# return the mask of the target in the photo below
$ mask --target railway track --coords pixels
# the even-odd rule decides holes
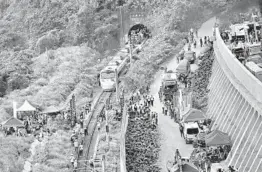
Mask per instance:
[[[84,137],[83,142],[84,140],[84,144],[83,155],[78,157],[78,172],[86,172],[91,171],[88,161],[93,155],[95,150],[94,150],[97,134],[98,136],[97,125],[98,117],[102,112],[105,107],[106,100],[110,99],[113,96],[110,96],[114,93],[110,92],[103,92],[99,98],[99,99],[92,112],[88,122],[87,121],[88,131],[88,135]]]

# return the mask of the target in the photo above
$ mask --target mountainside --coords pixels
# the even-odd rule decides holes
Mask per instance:
[[[88,95],[95,84],[96,75],[104,63],[99,63],[109,54],[111,50],[119,47],[119,27],[117,15],[117,4],[113,2],[109,1],[92,4],[84,0],[48,0],[44,1],[20,0],[13,1],[5,0],[0,0],[1,13],[0,24],[0,90],[0,108],[4,110],[0,117],[0,121],[6,112],[12,115],[12,101],[15,100],[20,104],[25,99],[30,100],[41,107],[45,107],[49,105],[61,105],[69,94],[74,91],[84,97]]]
[[[0,122],[12,116],[12,101],[17,101],[19,106],[26,99],[43,108],[51,105],[62,106],[71,93],[75,93],[77,100],[77,111],[91,96],[92,92],[97,86],[96,78],[98,73],[108,61],[106,57],[119,47],[119,37],[120,27],[117,12],[117,7],[125,3],[132,5],[143,3],[150,7],[144,24],[149,28],[153,36],[149,39],[141,52],[126,75],[123,79],[126,90],[133,91],[138,88],[144,88],[153,81],[155,72],[159,69],[162,63],[175,56],[181,49],[183,45],[183,40],[187,35],[190,28],[197,29],[206,20],[216,15],[220,17],[223,24],[227,25],[234,16],[238,16],[239,11],[246,10],[250,7],[257,6],[257,0],[244,1],[238,0],[191,0],[181,1],[143,0],[137,1],[109,0],[0,0]],[[39,150],[38,171],[70,171],[68,157],[72,148],[67,145],[70,134],[63,131],[59,140],[56,135],[51,138],[51,142],[43,150]],[[26,158],[30,155],[29,148],[33,138],[6,137],[0,136],[0,141],[4,141],[0,151],[0,171],[7,172],[21,172]],[[41,153],[51,151],[55,155],[49,156]],[[56,128],[59,121],[53,121]],[[53,143],[57,146],[54,151]]]

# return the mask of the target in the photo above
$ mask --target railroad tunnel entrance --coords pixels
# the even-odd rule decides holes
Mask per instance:
[[[142,40],[147,39],[151,37],[151,32],[144,24],[138,23],[140,24],[136,24],[131,27],[128,32],[128,39],[136,42],[137,40],[137,43],[141,41]]]

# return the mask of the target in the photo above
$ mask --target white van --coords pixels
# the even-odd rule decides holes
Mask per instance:
[[[186,143],[187,144],[191,142],[191,143],[196,139],[197,135],[200,131],[199,126],[197,122],[187,122],[189,123],[184,123],[184,136]]]

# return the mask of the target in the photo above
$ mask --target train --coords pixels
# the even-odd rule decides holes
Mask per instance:
[[[129,54],[130,49],[129,48],[130,46],[127,41],[125,44],[125,47],[120,50],[112,59],[105,68],[104,68],[100,71],[99,80],[103,91],[115,91],[116,87],[116,72],[119,77],[121,75],[119,74],[126,72],[127,67],[129,62]],[[137,54],[142,50],[144,43],[148,40],[146,39],[140,44],[138,44],[134,45],[134,49],[132,51],[133,53],[137,53]]]
[[[127,48],[123,48],[115,55],[105,68],[103,68],[100,72],[100,82],[101,86],[104,91],[114,91],[116,88],[116,74],[119,76],[124,70],[126,67],[128,63],[129,57],[129,51]]]

